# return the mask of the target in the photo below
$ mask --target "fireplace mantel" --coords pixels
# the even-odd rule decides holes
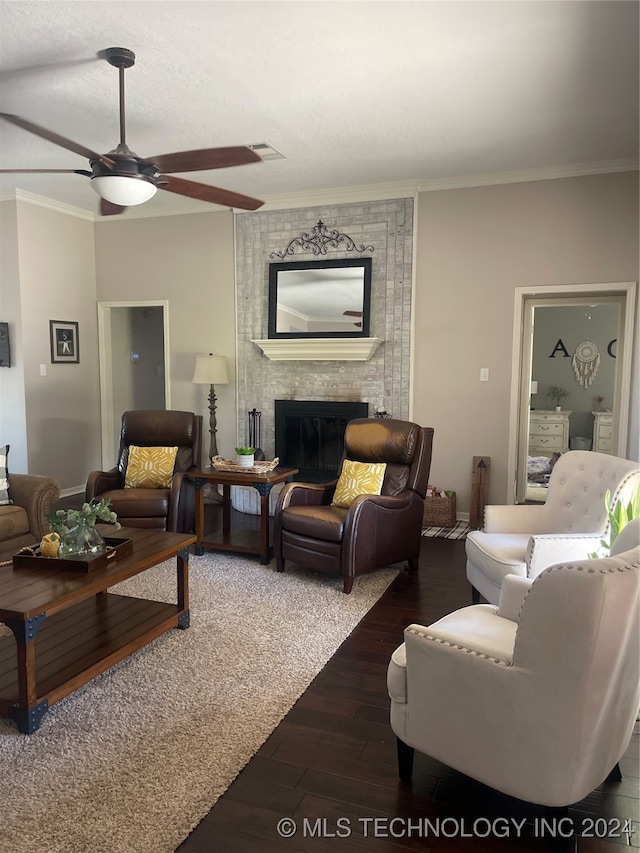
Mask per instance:
[[[383,341],[381,338],[321,338],[299,339],[274,339],[252,340],[262,351],[271,360],[365,361],[370,359]]]

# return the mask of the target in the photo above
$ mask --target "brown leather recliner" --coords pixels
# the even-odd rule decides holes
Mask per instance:
[[[431,463],[433,429],[400,420],[371,418],[350,420],[345,430],[343,459],[364,462],[387,462],[381,495],[358,495],[348,509],[330,505],[338,480],[323,484],[290,483],[282,489],[274,516],[274,549],[277,571],[283,572],[286,559],[322,572],[343,575],[343,591],[350,594],[355,576],[406,559],[411,569],[418,569],[424,501]]]
[[[188,472],[200,468],[202,417],[191,412],[156,410],[126,411],[122,417],[121,434],[117,465],[107,472],[94,471],[89,474],[86,489],[86,501],[96,498],[110,500],[112,509],[123,526],[153,528],[176,532],[190,532],[194,527],[194,484],[185,477]],[[145,447],[178,446],[173,476],[170,488],[124,488],[129,449],[132,445]]]

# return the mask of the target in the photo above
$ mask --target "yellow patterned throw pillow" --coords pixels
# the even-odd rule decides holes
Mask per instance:
[[[332,501],[332,506],[349,507],[353,500],[359,495],[365,494],[380,495],[387,463],[365,463],[354,461],[344,460],[341,472]]]
[[[170,488],[178,447],[143,447],[131,445],[129,449],[128,461],[125,478],[125,488]]]

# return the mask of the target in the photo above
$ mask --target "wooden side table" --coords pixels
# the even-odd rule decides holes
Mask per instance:
[[[220,471],[211,466],[192,472],[187,476],[194,482],[196,492],[195,515],[196,555],[202,555],[205,549],[259,554],[261,563],[268,564],[272,557],[272,549],[269,532],[269,495],[273,486],[278,483],[290,481],[299,470],[295,468],[279,467],[265,473]],[[231,486],[253,486],[260,495],[260,532],[245,530],[235,531],[231,526]],[[216,537],[205,537],[203,487],[209,484],[220,484],[223,488],[223,515],[222,534]]]

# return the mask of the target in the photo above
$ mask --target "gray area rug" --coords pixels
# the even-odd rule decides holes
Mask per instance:
[[[397,566],[356,578],[351,595],[342,594],[342,580],[288,564],[285,574],[236,555],[207,554],[190,558],[190,629],[169,632],[48,710],[38,731],[30,736],[20,734],[12,723],[0,718],[0,851],[10,853],[172,853],[215,803],[343,641],[398,574]],[[175,565],[172,560],[113,588],[125,594],[175,602]]]

